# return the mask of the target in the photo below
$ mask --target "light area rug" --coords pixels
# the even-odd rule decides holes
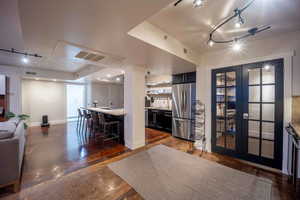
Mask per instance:
[[[133,155],[117,162],[109,164],[109,168],[129,184],[146,200],[271,200],[272,181],[245,173],[196,156],[191,155],[163,145],[158,145],[147,150]]]

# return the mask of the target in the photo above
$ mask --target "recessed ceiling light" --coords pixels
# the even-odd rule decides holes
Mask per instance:
[[[29,59],[27,57],[23,57],[22,60],[22,62],[26,64],[29,63]]]
[[[120,81],[121,80],[118,76],[118,78],[116,78],[116,81]]]
[[[107,74],[107,77],[110,78],[111,76],[111,74]]]
[[[52,80],[55,82],[58,80],[54,79]]]

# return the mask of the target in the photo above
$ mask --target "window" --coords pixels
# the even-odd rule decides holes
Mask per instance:
[[[76,110],[80,107],[83,107],[85,104],[84,93],[85,95],[85,86],[83,85],[69,84],[66,86],[67,92],[67,118],[74,118],[78,116],[78,111]]]

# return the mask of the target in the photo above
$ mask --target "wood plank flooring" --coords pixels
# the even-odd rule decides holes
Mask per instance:
[[[121,159],[159,144],[163,144],[176,149],[193,154],[244,172],[269,179],[273,181],[272,196],[272,200],[280,199],[287,200],[293,200],[299,198],[296,194],[292,186],[288,181],[287,176],[278,173],[265,170],[248,164],[233,158],[212,153],[203,153],[197,150],[190,151],[191,143],[186,141],[171,137],[169,134],[151,129],[146,129],[146,133],[147,145],[139,149],[132,151],[121,145],[115,144],[110,144],[106,147],[100,147],[93,143],[83,146],[78,143],[76,132],[74,132],[74,124],[70,123],[65,125],[56,125],[48,129],[33,128],[29,130],[25,163],[23,172],[22,189],[20,193],[16,194],[12,194],[7,191],[0,191],[0,198],[5,196],[9,199],[37,199],[39,193],[52,192],[60,190],[60,184],[66,190],[71,189],[63,183],[64,177],[73,176],[69,185],[74,185],[79,184],[81,179],[94,170],[97,171],[97,175],[101,178],[101,185],[99,185],[99,179],[90,178],[87,183],[90,187],[99,186],[102,190],[92,190],[99,199],[103,199],[134,200],[142,198],[136,191],[107,167],[107,164]],[[78,195],[84,195],[85,192],[92,192],[82,186],[82,190],[78,189]],[[113,183],[113,187],[106,187],[110,185]],[[44,184],[37,184],[42,182]]]
[[[117,156],[130,150],[123,145],[113,142],[105,143],[104,145],[92,139],[83,143],[82,137],[83,133],[76,130],[76,122],[66,124],[54,125],[49,128],[33,127],[29,128],[27,132],[26,153],[25,153],[21,186],[22,189],[24,189],[43,182],[60,177],[72,172]],[[146,143],[149,144],[156,141],[171,136],[168,133],[147,129],[146,134]],[[0,189],[0,198],[2,193],[6,193],[11,191],[11,188]]]

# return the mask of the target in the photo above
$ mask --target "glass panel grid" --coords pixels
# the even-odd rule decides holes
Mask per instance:
[[[249,79],[249,85],[255,84],[259,84],[261,83],[260,68],[255,68],[251,69],[248,69]]]
[[[260,90],[260,86],[249,86],[249,102],[260,102],[260,92],[261,94]]]
[[[254,69],[249,69],[249,80],[248,84],[249,92],[249,100],[248,98],[249,103],[248,108],[249,108],[248,133],[248,153],[255,155],[273,159],[274,157],[274,138],[275,132],[274,128],[275,126],[274,122],[275,108],[275,72],[274,68],[256,68]],[[255,120],[257,121],[251,121],[251,119]]]
[[[262,102],[275,102],[275,85],[262,85]]]
[[[216,144],[217,146],[227,148],[225,149],[230,149],[235,150],[235,145],[236,136],[235,138],[236,126],[236,118],[235,120],[236,112],[236,71],[231,72],[227,72],[221,73],[216,74],[216,99],[217,103],[216,108],[217,122],[216,127],[217,125]]]
[[[224,86],[225,84],[225,73],[219,73],[217,74],[216,75],[216,85],[219,86]]]
[[[262,69],[262,84],[276,83],[275,82],[275,68],[274,66],[270,64],[266,64]]]

